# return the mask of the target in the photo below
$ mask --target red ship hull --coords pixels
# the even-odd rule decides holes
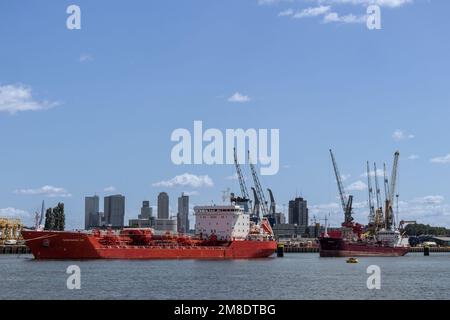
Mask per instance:
[[[408,247],[393,247],[367,243],[368,242],[347,242],[340,238],[326,238],[322,237],[319,241],[320,247],[320,257],[369,257],[373,256],[384,257],[397,257],[406,255],[408,252]]]
[[[36,259],[57,259],[68,260],[73,259],[77,260],[82,259],[125,259],[129,260],[134,259],[138,260],[163,259],[242,259],[265,258],[270,256],[276,251],[276,241],[269,241],[237,240],[224,243],[208,244],[199,242],[179,241],[179,238],[171,238],[171,240],[158,243],[153,241],[142,245],[131,244],[123,241],[119,243],[109,244],[104,244],[104,237],[94,235],[81,232],[32,231],[27,231],[23,230],[22,235],[35,258]]]

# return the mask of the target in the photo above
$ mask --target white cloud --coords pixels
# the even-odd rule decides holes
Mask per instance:
[[[292,9],[289,9],[279,12],[278,16],[281,17],[286,16],[290,16],[294,14],[294,10]]]
[[[25,86],[19,85],[0,85],[0,112],[7,112],[13,114],[24,111],[35,111],[48,109],[57,105],[57,102],[41,101],[42,102],[36,101],[33,97],[31,88]]]
[[[163,181],[158,182],[153,184],[154,187],[168,187],[187,186],[195,188],[204,187],[212,187],[214,184],[211,178],[207,175],[199,176],[193,174],[185,173],[186,174],[179,175],[169,180]]]
[[[404,5],[413,3],[413,0],[317,0],[319,4],[320,3],[336,4],[338,5],[342,4],[349,5],[358,5],[367,6],[373,4],[378,5],[381,7],[388,7],[393,8],[400,7]]]
[[[349,185],[347,188],[348,191],[360,191],[364,190],[368,188],[367,184],[359,180]]]
[[[413,202],[417,203],[433,205],[437,205],[443,203],[445,199],[443,196],[437,195],[429,195],[431,196],[426,196],[419,198],[414,199]]]
[[[379,177],[383,177],[384,175],[384,171],[381,169],[377,169],[376,173],[374,170],[373,170],[369,172],[369,173],[371,177],[375,177],[376,174]],[[367,177],[367,172],[360,174],[360,177]]]
[[[428,224],[436,226],[443,226],[450,227],[450,205],[444,202],[444,197],[437,195],[416,198],[408,201],[399,201],[399,211],[398,216],[399,220],[414,220],[419,223]],[[310,215],[314,215],[321,219],[326,216],[331,217],[329,222],[331,226],[338,226],[342,223],[343,217],[342,207],[336,203],[330,203],[328,204],[319,204],[310,206]],[[369,210],[367,201],[357,202],[353,204],[355,220],[360,223],[367,223],[368,221]]]
[[[89,62],[93,61],[93,56],[89,54],[81,54],[79,58],[79,61],[82,62]]]
[[[241,94],[242,93],[236,92],[230,97],[228,99],[229,102],[243,103],[251,101],[251,98],[249,96]]]
[[[304,9],[301,11],[293,15],[293,19],[294,18],[315,17],[321,15],[325,14],[325,13],[329,12],[329,11],[331,7],[329,6],[320,6],[318,7],[311,7]]]
[[[56,187],[48,185],[47,185],[40,188],[32,189],[18,189],[14,191],[14,193],[22,195],[42,195],[48,197],[71,197],[72,195],[65,189],[60,187]]]
[[[225,177],[226,180],[238,180],[238,176],[236,172],[235,174],[234,174],[230,176]]]
[[[258,0],[258,5],[272,5],[277,4],[283,2],[291,2],[294,0]]]
[[[0,209],[0,215],[1,217],[16,218],[28,218],[30,215],[27,211],[10,207],[8,207],[6,208]]]
[[[409,160],[416,160],[420,158],[418,155],[414,154],[413,154],[409,156],[408,159]]]
[[[104,188],[104,190],[102,191],[107,192],[115,192],[116,190],[117,189],[113,186],[111,186]]]
[[[324,16],[323,21],[325,23],[338,23],[349,24],[360,23],[364,23],[368,20],[366,15],[356,15],[352,14],[342,15],[342,16],[335,12],[330,12]]]
[[[448,155],[434,158],[433,157],[430,161],[433,163],[446,164],[450,163],[450,154],[446,154]]]
[[[184,192],[183,191],[184,195],[189,196],[195,196],[199,195],[199,192],[195,191],[186,191],[188,192]]]
[[[351,176],[350,174],[342,174],[341,177],[341,179],[343,182],[349,179]]]
[[[396,141],[399,141],[413,139],[415,136],[412,134],[405,133],[405,132],[399,129],[398,129],[392,134],[392,138]]]

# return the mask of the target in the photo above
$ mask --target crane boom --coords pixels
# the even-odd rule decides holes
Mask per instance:
[[[332,160],[333,165],[337,183],[338,185],[339,192],[341,201],[341,204],[344,211],[346,210],[347,202],[348,202],[348,198],[345,192],[344,185],[343,187],[342,179],[337,166],[337,162],[336,161],[333,153],[331,149],[329,149]]]
[[[385,226],[387,230],[391,229],[394,224],[394,210],[393,210],[395,191],[397,182],[398,168],[398,163],[400,154],[397,150],[394,155],[394,159],[391,176],[390,186],[389,186],[387,178],[385,178],[385,184],[387,188],[386,206],[385,213]],[[385,177],[386,175],[386,169],[385,171]]]
[[[392,204],[393,202],[396,190],[398,173],[398,163],[400,154],[399,151],[396,151],[394,155],[394,161],[391,176],[391,181],[389,199]]]
[[[263,216],[267,216],[269,215],[269,211],[267,206],[267,202],[264,195],[255,167],[251,160],[250,155],[250,150],[248,153],[250,167],[255,187],[256,194],[261,207],[262,212]]]
[[[381,209],[382,207],[381,196],[381,192],[379,186],[378,177],[377,166],[375,162],[374,165],[374,173],[375,177],[376,195],[377,209]]]
[[[275,199],[273,195],[273,193],[271,189],[267,189],[268,193],[269,191],[270,203],[270,214],[274,216],[275,216],[276,210],[276,204]]]
[[[375,211],[373,195],[373,191],[371,175],[369,161],[367,161],[367,169],[368,183],[369,203],[369,224],[373,224],[375,221]]]
[[[238,161],[237,155],[236,148],[234,148],[234,161],[236,169],[239,182],[241,191],[241,196],[245,199],[250,199],[247,187],[245,181],[240,165]]]
[[[343,208],[345,220],[344,219],[344,224],[348,224],[352,223],[353,220],[352,215],[352,209],[353,197],[352,195],[348,196],[347,195],[344,188],[342,180],[342,178],[338,169],[337,163],[335,159],[334,155],[331,149],[329,149],[333,165],[337,183],[339,191],[341,202]]]

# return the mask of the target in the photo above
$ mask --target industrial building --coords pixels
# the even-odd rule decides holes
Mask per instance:
[[[149,201],[143,201],[141,209],[141,213],[142,214],[138,215],[138,219],[130,219],[129,222],[129,227],[136,228],[149,228],[154,227],[155,223],[155,219],[153,216],[153,208],[149,206],[151,205]]]
[[[156,219],[154,229],[158,231],[176,233],[177,231],[177,221],[174,219]]]

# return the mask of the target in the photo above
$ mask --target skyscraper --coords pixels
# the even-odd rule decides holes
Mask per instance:
[[[153,211],[151,207],[150,206],[150,202],[148,201],[143,201],[143,203],[141,209],[141,214],[137,217],[140,219],[151,219],[152,217]]]
[[[295,224],[299,226],[308,226],[308,214],[307,201],[302,198],[297,198],[294,200],[289,201],[289,223],[291,224]]]
[[[110,225],[114,228],[121,228],[124,226],[125,206],[125,197],[122,195],[111,195],[113,196],[108,196],[104,198],[104,211],[105,221],[106,225]]]
[[[189,231],[189,196],[183,194],[178,198],[178,204],[177,225],[177,231],[180,233],[188,233]]]
[[[99,212],[99,198],[96,194],[95,196],[91,196],[85,197],[85,230],[89,230],[93,227],[97,227],[98,225],[98,218],[97,219],[94,217],[98,217]]]
[[[169,197],[167,193],[163,192],[161,192],[158,196],[158,208],[157,206],[158,219],[169,219]]]

